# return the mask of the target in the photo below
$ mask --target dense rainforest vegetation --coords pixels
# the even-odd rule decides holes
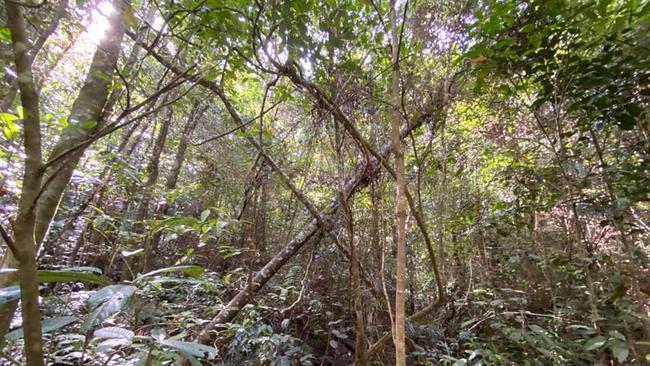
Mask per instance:
[[[0,6],[0,237],[0,365],[650,365],[650,1],[638,0],[4,0]]]

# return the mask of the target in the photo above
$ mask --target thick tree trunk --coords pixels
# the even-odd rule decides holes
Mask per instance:
[[[51,24],[41,34],[31,50],[32,57],[28,61],[31,65],[34,59],[42,49],[49,36],[57,29],[60,19],[64,16],[68,4],[68,0],[62,0],[54,13]],[[8,332],[12,318],[17,308],[18,301],[7,303],[0,307],[0,350],[4,342],[4,335]],[[11,84],[7,92],[0,103],[0,112],[5,113],[9,111],[16,97],[18,89],[18,84],[15,79]],[[18,262],[11,251],[7,250],[2,262],[2,268],[17,268]],[[0,278],[0,288],[5,287],[11,282],[15,280],[15,275],[6,275]]]
[[[45,175],[43,191],[37,206],[36,239],[39,244],[45,237],[65,189],[76,166],[95,133],[103,127],[104,121],[100,118],[107,99],[112,79],[113,71],[116,65],[125,28],[124,22],[122,18],[122,3],[115,0],[114,5],[117,10],[109,16],[110,31],[99,44],[95,53],[85,81],[76,100],[73,104],[69,118],[70,126],[65,129],[62,136],[52,150]]]

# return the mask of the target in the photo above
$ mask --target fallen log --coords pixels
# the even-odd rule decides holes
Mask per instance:
[[[255,274],[249,284],[234,297],[227,304],[209,323],[205,325],[198,339],[200,343],[211,344],[217,336],[215,330],[221,325],[230,322],[244,306],[250,303],[255,296],[272,277],[303,247],[313,238],[324,234],[329,236],[317,219],[313,219],[297,234]],[[356,192],[365,187],[377,177],[382,167],[382,160],[390,159],[391,151],[390,143],[386,142],[378,151],[379,159],[374,156],[359,164],[346,180],[343,195],[346,200],[350,199]],[[446,87],[439,87],[431,101],[418,115],[411,119],[406,128],[401,131],[402,140],[425,123],[435,123],[444,112],[445,106],[441,101],[448,100],[442,94],[447,92]],[[143,48],[156,60],[171,71],[189,81],[202,86],[212,91],[222,99],[227,99],[225,92],[218,83],[207,79],[199,74],[188,75],[185,70],[170,61],[148,45],[142,44]],[[334,218],[339,204],[339,199],[338,195],[333,198],[322,215],[325,222]],[[231,116],[235,117],[233,111],[229,110]]]

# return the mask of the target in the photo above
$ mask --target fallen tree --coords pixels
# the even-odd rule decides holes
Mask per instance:
[[[274,275],[303,247],[313,239],[325,235],[329,236],[331,227],[325,223],[333,221],[340,203],[338,194],[331,201],[324,211],[313,213],[314,207],[307,207],[314,218],[256,273],[246,287],[239,291],[228,303],[209,323],[205,325],[198,338],[199,342],[207,344],[212,343],[216,337],[216,330],[220,325],[231,322],[243,307],[251,302],[255,296]],[[358,164],[352,173],[347,178],[343,188],[343,196],[347,201],[357,192],[368,185],[375,179],[382,168],[382,162],[390,158],[392,152],[390,142],[386,142],[371,156],[363,162]],[[436,123],[443,117],[452,83],[445,81],[435,88],[432,97],[423,110],[410,120],[406,128],[401,131],[400,138],[404,139],[425,123]],[[242,120],[238,113],[228,101],[226,94],[221,85],[198,74],[187,74],[181,66],[176,65],[149,45],[142,44],[143,48],[160,63],[176,74],[181,75],[189,81],[202,86],[214,92],[224,103],[229,114],[240,125]],[[384,343],[381,339],[376,345],[378,346]],[[436,303],[442,302],[440,298]]]

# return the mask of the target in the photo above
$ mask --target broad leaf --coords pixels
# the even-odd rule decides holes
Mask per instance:
[[[180,341],[168,339],[164,339],[157,342],[161,345],[176,349],[188,355],[196,357],[212,359],[216,356],[216,348],[197,343],[191,342]]]
[[[607,341],[607,339],[601,336],[597,336],[588,340],[585,344],[585,350],[587,351],[591,351],[599,348],[603,346]]]
[[[104,353],[123,346],[128,346],[132,344],[131,340],[124,339],[120,338],[111,338],[101,342],[96,346],[95,351]]]
[[[96,330],[94,333],[94,337],[99,338],[119,338],[131,341],[136,334],[132,331],[124,328],[118,327],[107,327]]]
[[[109,317],[115,314],[123,309],[132,297],[136,290],[135,286],[125,285],[112,285],[103,288],[91,295],[87,302],[90,309],[93,309],[81,327],[82,332],[88,331],[95,325],[100,323]]]
[[[134,282],[140,281],[148,277],[151,277],[163,273],[183,273],[188,275],[194,278],[199,278],[203,276],[204,270],[201,266],[188,265],[183,266],[177,266],[164,268],[146,273],[147,274],[140,275]]]
[[[79,320],[79,318],[72,316],[65,316],[61,317],[57,317],[45,319],[41,322],[42,332],[43,334],[51,332],[61,328],[75,322]],[[21,338],[24,336],[23,329],[19,328],[6,334],[6,340],[16,340]]]
[[[628,345],[624,342],[620,341],[613,341],[608,347],[610,350],[612,354],[617,360],[620,363],[622,363],[626,360],[629,355],[630,350],[629,349]]]
[[[71,270],[38,270],[38,282],[41,283],[46,282],[50,283],[57,282],[83,282],[103,285],[107,285],[109,282],[95,274],[86,272],[80,272],[76,270]]]
[[[0,305],[16,300],[20,298],[20,287],[17,285],[13,285],[4,288],[0,288]]]

